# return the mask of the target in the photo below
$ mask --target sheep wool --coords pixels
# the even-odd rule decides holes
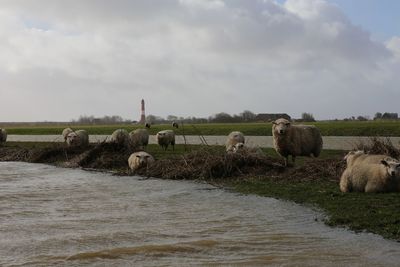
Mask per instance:
[[[340,179],[340,190],[343,192],[366,192],[370,193],[399,191],[400,179],[400,163],[398,160],[388,157],[387,157],[378,163],[372,163],[367,160],[357,162],[345,169]]]
[[[290,154],[294,165],[296,156],[312,156],[318,157],[322,149],[323,141],[319,129],[314,126],[310,125],[293,125],[287,120],[282,118],[273,122],[272,131],[274,148],[278,154],[285,158],[285,165],[289,164],[288,163],[288,158]]]
[[[136,152],[130,155],[130,156],[128,159],[128,164],[130,169],[132,170],[136,170],[143,167],[148,167],[152,164],[153,164],[155,160],[154,159],[149,153],[142,151],[138,152]]]
[[[175,134],[173,130],[164,130],[162,131],[161,131],[156,134],[156,138],[159,145],[165,150],[167,150],[168,146],[171,145],[174,151],[175,139]]]

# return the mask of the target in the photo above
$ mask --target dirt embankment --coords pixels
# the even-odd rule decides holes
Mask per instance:
[[[129,170],[127,160],[132,151],[123,148],[109,143],[102,143],[95,145],[91,145],[86,148],[74,148],[68,147],[63,144],[56,144],[42,148],[29,148],[17,146],[11,147],[0,147],[0,161],[23,161],[27,162],[52,164],[63,167],[76,167],[101,170],[111,170],[121,175],[137,175],[169,179],[202,179],[207,180],[223,178],[238,178],[267,176],[271,178],[294,180],[300,181],[305,180],[325,179],[338,180],[344,168],[344,162],[339,159],[307,159],[304,165],[293,168],[285,168],[281,160],[248,149],[240,153],[228,154],[214,148],[206,146],[181,155],[173,155],[169,158],[159,159],[149,168],[144,168],[134,172]]]

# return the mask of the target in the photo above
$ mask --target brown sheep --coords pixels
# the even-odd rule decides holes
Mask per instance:
[[[288,164],[288,158],[291,154],[293,164],[294,166],[296,156],[309,156],[313,155],[316,157],[318,157],[322,149],[323,141],[319,130],[315,126],[309,125],[293,125],[286,119],[281,118],[273,122],[272,130],[273,140],[274,147],[278,154],[285,158],[285,166],[289,165]]]

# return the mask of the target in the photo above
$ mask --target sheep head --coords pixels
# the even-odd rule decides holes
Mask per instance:
[[[291,124],[288,120],[282,118],[273,122],[273,130],[276,134],[281,135],[285,135],[289,128],[290,128]]]

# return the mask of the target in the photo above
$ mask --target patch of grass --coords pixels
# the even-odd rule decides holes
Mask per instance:
[[[305,123],[314,125],[319,128],[323,136],[400,136],[400,122],[396,121],[331,121],[325,122]],[[249,136],[271,136],[272,123],[207,123],[205,124],[197,124],[193,125],[189,124],[181,125],[177,130],[168,124],[153,125],[149,130],[150,134],[155,135],[159,130],[172,129],[179,135],[227,135],[232,131],[240,131]],[[69,125],[47,126],[29,126],[7,127],[8,134],[29,135],[43,135],[52,134],[56,135],[61,134],[62,130],[67,127],[71,127],[74,129],[82,129],[86,130],[91,134],[102,134],[109,135],[115,130],[121,128],[130,131],[144,126],[136,125],[123,124],[119,125]]]
[[[245,181],[227,182],[236,191],[246,194],[256,194],[262,196],[275,198],[293,201],[297,203],[315,206],[323,210],[328,216],[326,220],[327,224],[333,226],[343,226],[355,231],[366,231],[378,234],[384,237],[400,241],[400,199],[398,193],[373,194],[359,193],[341,193],[337,182],[327,180],[292,182],[273,180],[266,178],[255,181]]]

